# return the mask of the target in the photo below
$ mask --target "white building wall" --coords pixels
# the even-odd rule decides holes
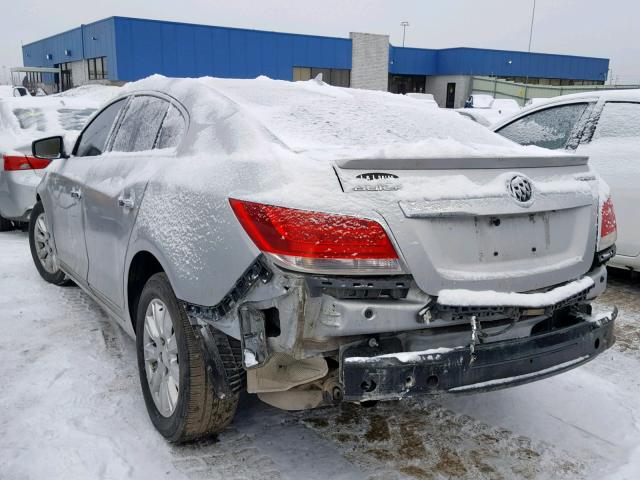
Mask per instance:
[[[356,88],[387,91],[388,87],[389,40],[389,36],[375,34],[351,32],[350,36],[352,41],[352,56],[351,87]]]
[[[86,60],[70,62],[71,69],[71,73],[73,85],[75,87],[88,84],[102,84],[107,85],[116,84],[120,84],[123,82],[113,82],[105,79],[95,80],[89,80],[88,71],[88,65]]]
[[[445,75],[441,76],[426,76],[425,93],[430,93],[434,95],[434,99],[442,109],[446,106],[447,88],[448,83],[456,83],[454,102],[454,108],[463,108],[465,101],[471,93],[471,81],[472,77],[461,75]]]
[[[88,74],[87,65],[85,60],[71,62],[71,75],[73,86],[80,86],[86,84],[88,81]]]

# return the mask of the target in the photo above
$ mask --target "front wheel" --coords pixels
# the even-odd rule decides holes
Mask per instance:
[[[238,394],[228,395],[222,399],[217,397],[207,371],[203,353],[184,309],[177,300],[166,275],[160,272],[152,276],[145,285],[138,304],[136,328],[136,341],[139,372],[144,399],[151,421],[159,432],[170,441],[180,443],[193,440],[220,432],[233,420],[238,402]]]
[[[51,235],[47,226],[45,212],[41,202],[37,202],[32,211],[30,216],[29,227],[29,240],[32,257],[35,265],[41,277],[46,281],[53,284],[62,286],[70,283],[68,277],[59,269],[54,250]]]

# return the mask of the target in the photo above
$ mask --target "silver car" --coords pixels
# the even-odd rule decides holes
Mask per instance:
[[[280,408],[302,409],[337,403],[396,399],[424,394],[477,392],[516,385],[554,375],[587,362],[612,345],[615,311],[592,313],[590,301],[604,291],[607,278],[604,264],[614,253],[615,233],[614,211],[584,157],[556,154],[542,149],[524,148],[450,112],[426,109],[410,98],[386,93],[332,87],[315,80],[295,83],[269,80],[172,79],[156,76],[127,86],[124,94],[101,110],[84,129],[69,155],[58,136],[33,142],[35,157],[54,159],[38,189],[29,235],[34,262],[43,279],[58,285],[73,281],[95,299],[136,341],[142,391],[152,423],[170,441],[181,442],[218,432],[231,422],[243,389]]]
[[[45,134],[63,134],[69,138],[75,138],[88,119],[100,105],[93,101],[85,99],[64,99],[53,97],[43,98],[30,97],[0,100],[0,231],[12,229],[14,223],[26,222],[35,202],[36,188],[49,164],[49,160],[36,158],[31,155],[31,141]]]

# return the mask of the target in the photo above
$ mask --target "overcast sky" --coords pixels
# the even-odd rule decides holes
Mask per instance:
[[[139,17],[248,28],[345,37],[352,31],[390,34],[393,45],[401,45],[402,39],[401,20],[410,21],[405,44],[413,47],[436,48],[462,46],[522,50],[528,47],[532,0],[253,0],[104,0],[8,0],[9,4],[3,6],[0,24],[0,67],[22,65],[21,42],[27,43],[77,26],[114,15]],[[533,51],[591,56],[610,58],[613,75],[621,83],[640,83],[640,0],[537,0],[532,47]]]

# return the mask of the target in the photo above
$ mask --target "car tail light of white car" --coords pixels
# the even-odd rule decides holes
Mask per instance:
[[[49,164],[50,160],[20,155],[11,155],[3,154],[4,170],[6,171],[10,171],[33,170],[46,168]]]
[[[601,251],[612,246],[616,242],[617,236],[617,225],[613,202],[610,196],[604,203],[601,209],[600,216],[600,236],[598,244],[598,250]]]
[[[373,220],[351,216],[301,210],[230,199],[231,207],[247,234],[260,250],[271,255],[281,265],[300,271],[315,272],[364,274],[402,273],[402,269],[395,249],[381,224]]]

